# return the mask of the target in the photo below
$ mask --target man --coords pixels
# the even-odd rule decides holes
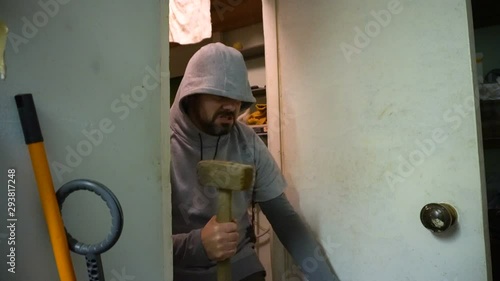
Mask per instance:
[[[217,262],[231,257],[233,281],[264,280],[265,272],[254,250],[254,238],[252,224],[247,211],[252,202],[258,203],[281,241],[294,258],[297,264],[301,265],[307,259],[315,258],[318,265],[312,272],[303,271],[310,280],[338,280],[333,274],[313,237],[291,206],[283,193],[286,183],[278,167],[264,144],[251,128],[237,121],[239,112],[248,109],[255,101],[249,85],[246,67],[241,54],[236,50],[219,43],[214,43],[203,47],[190,59],[170,112],[171,136],[171,171],[173,222],[174,281],[216,280],[216,266]],[[213,159],[237,162],[254,166],[256,172],[255,183],[251,190],[233,193],[233,214],[235,221],[228,223],[218,223],[215,219],[217,204],[216,190],[200,186],[197,180],[196,167],[199,160]]]

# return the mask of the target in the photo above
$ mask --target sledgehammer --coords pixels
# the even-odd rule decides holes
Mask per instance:
[[[203,160],[198,163],[197,168],[198,179],[200,184],[205,187],[215,187],[218,191],[218,210],[216,218],[219,223],[230,222],[232,219],[232,191],[242,191],[251,187],[254,182],[254,170],[253,166],[233,162],[213,160]],[[217,275],[218,281],[231,281],[231,265],[229,257],[228,259],[218,262],[217,267]]]

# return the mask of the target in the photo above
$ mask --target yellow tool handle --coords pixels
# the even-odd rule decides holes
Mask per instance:
[[[72,264],[66,233],[54,188],[45,150],[41,131],[33,99],[31,94],[20,94],[15,96],[15,99],[18,110],[25,140],[29,150],[33,169],[38,188],[40,199],[44,214],[48,230],[59,275],[61,281],[76,281],[74,270]]]
[[[55,193],[47,160],[43,142],[29,144],[28,147],[41,201],[46,222],[48,229],[55,259],[61,281],[76,281],[65,230]]]

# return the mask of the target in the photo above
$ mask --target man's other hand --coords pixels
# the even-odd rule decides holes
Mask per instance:
[[[201,236],[202,242],[208,256],[211,260],[220,261],[224,260],[231,257],[236,253],[238,240],[239,236],[236,222],[220,223],[216,221],[216,216],[213,216],[210,220],[204,227],[201,231]]]

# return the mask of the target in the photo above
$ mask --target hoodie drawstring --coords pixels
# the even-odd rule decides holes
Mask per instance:
[[[201,152],[200,161],[204,160],[203,159],[203,143],[202,139],[201,134],[197,134],[199,135],[200,145],[200,154]]]
[[[197,134],[199,135],[200,143],[200,161],[203,160],[203,143],[201,134]],[[213,158],[214,161],[217,155],[219,142],[221,137],[220,135],[217,140],[215,152]]]
[[[215,152],[213,158],[214,161],[217,155],[219,142],[221,137],[220,135],[217,140]]]

